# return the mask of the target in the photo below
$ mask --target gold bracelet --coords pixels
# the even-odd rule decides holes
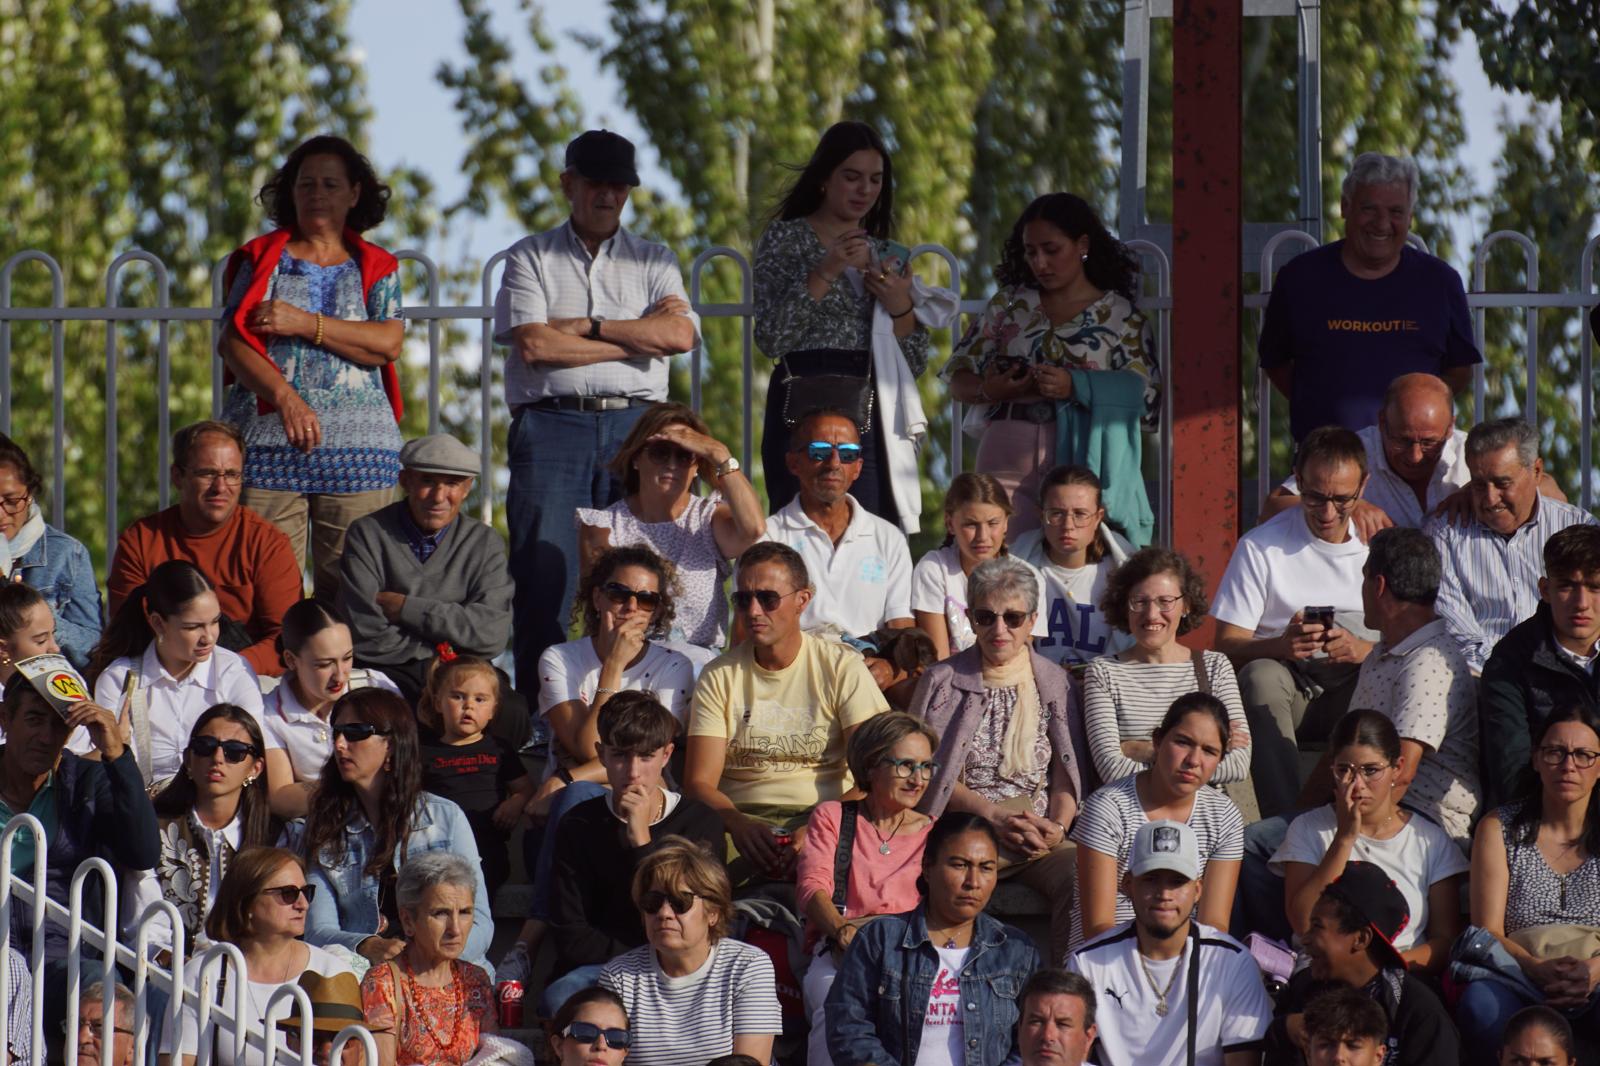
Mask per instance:
[[[324,334],[324,317],[322,312],[316,312],[316,329],[313,341],[314,346],[321,346]]]

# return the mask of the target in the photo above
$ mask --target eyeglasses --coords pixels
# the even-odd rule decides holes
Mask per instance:
[[[802,449],[809,460],[816,463],[824,463],[836,453],[840,463],[846,465],[859,461],[862,454],[862,446],[858,443],[836,443],[821,441],[812,441]]]
[[[78,1032],[88,1031],[93,1038],[98,1042],[102,1029],[103,1017],[91,1017],[80,1012],[77,1027]],[[61,1022],[61,1031],[64,1036],[70,1036],[74,1035],[67,1019],[63,1018]],[[117,1034],[133,1035],[133,1029],[114,1026],[112,1031]]]
[[[374,736],[389,736],[392,732],[364,722],[347,722],[333,725],[331,731],[335,738],[342,737],[349,743],[358,743],[369,739]]]
[[[940,764],[936,761],[926,761],[920,762],[910,759],[897,759],[883,758],[880,764],[891,767],[895,778],[908,779],[914,776],[924,776],[930,778],[936,774]]]
[[[242,483],[242,470],[220,470],[209,468],[200,469],[188,471],[189,476],[201,483],[212,483],[219,480],[228,487],[236,487]]]
[[[1440,448],[1446,443],[1446,438],[1406,438],[1405,437],[1386,437],[1390,443],[1405,451],[1416,449],[1425,452],[1430,452]]]
[[[696,459],[692,453],[671,442],[657,440],[645,445],[643,452],[651,461],[659,465],[668,466],[688,465]]]
[[[1548,767],[1560,767],[1570,757],[1578,769],[1592,768],[1600,757],[1600,753],[1586,749],[1570,749],[1557,745],[1549,745],[1540,747],[1539,754],[1542,762]]]
[[[312,884],[292,885],[277,886],[263,889],[257,894],[266,896],[275,895],[284,906],[291,906],[303,895],[308,906],[312,901],[316,892],[316,886]]]
[[[223,752],[225,761],[231,764],[238,764],[251,757],[260,757],[260,752],[253,744],[236,740],[224,740],[211,736],[199,736],[191,739],[187,748],[188,755],[206,759],[213,758],[219,749]]]
[[[638,905],[642,913],[651,914],[658,912],[663,903],[667,903],[675,914],[682,915],[692,908],[697,897],[694,893],[680,893],[657,890],[644,892],[639,898]]]
[[[1074,527],[1081,527],[1089,524],[1096,520],[1102,511],[1097,510],[1093,511],[1081,510],[1048,509],[1043,512],[1043,521],[1048,525],[1066,525]]]
[[[776,610],[781,601],[799,591],[795,590],[781,594],[773,590],[738,590],[732,593],[732,600],[737,610],[747,612],[753,602],[759,603],[763,611],[770,612]]]
[[[1183,596],[1162,596],[1129,598],[1126,603],[1128,610],[1136,614],[1142,613],[1154,606],[1160,613],[1167,613],[1173,610],[1183,603]]]
[[[1338,514],[1347,513],[1362,498],[1358,495],[1331,496],[1306,490],[1302,490],[1301,497],[1303,506],[1319,512],[1331,504]]]
[[[642,590],[635,590],[619,582],[610,581],[601,586],[601,591],[614,605],[621,606],[635,599],[642,608],[655,609],[661,603],[661,595],[658,591]]]
[[[620,1050],[630,1048],[631,1036],[627,1029],[611,1028],[603,1028],[592,1023],[576,1021],[571,1023],[563,1030],[561,1035],[583,1044],[593,1044],[602,1037],[608,1046]]]
[[[31,493],[25,493],[21,496],[5,497],[0,497],[0,509],[9,514],[16,514],[27,508],[32,499]]]
[[[977,608],[969,608],[968,613],[970,620],[976,627],[985,628],[993,626],[997,619],[1002,619],[1008,629],[1013,630],[1020,629],[1030,616],[1031,612],[1012,610],[997,612],[992,610]]]
[[[1371,781],[1386,770],[1391,768],[1392,764],[1332,764],[1330,770],[1335,781],[1343,783],[1352,780],[1358,773],[1363,780]]]

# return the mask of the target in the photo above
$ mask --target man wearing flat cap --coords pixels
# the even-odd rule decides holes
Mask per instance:
[[[342,559],[339,604],[351,627],[358,665],[377,668],[391,678],[414,706],[423,686],[428,666],[443,644],[453,653],[491,659],[503,652],[510,638],[512,586],[504,544],[496,530],[461,512],[479,467],[479,455],[448,434],[435,434],[410,441],[400,451],[402,499],[352,523]],[[508,698],[498,708],[491,732],[517,746],[526,738],[527,702]]]
[[[495,340],[508,348],[504,384],[512,420],[508,438],[509,484],[506,505],[515,581],[515,653],[518,679],[536,685],[538,656],[550,645],[564,640],[578,576],[577,508],[606,508],[622,495],[622,486],[606,468],[646,406],[667,399],[670,358],[698,344],[698,320],[689,307],[678,261],[670,249],[627,232],[620,222],[631,189],[639,184],[633,144],[614,132],[590,129],[568,144],[560,186],[570,205],[570,218],[554,229],[523,238],[507,251],[503,279],[496,301]]]

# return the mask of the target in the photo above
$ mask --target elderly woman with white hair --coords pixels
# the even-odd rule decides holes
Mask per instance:
[[[1031,649],[1029,636],[1038,609],[1040,590],[1035,572],[1021,560],[1005,556],[981,564],[969,575],[967,613],[977,638],[975,645],[931,667],[920,680],[910,709],[942,737],[934,759],[939,766],[918,808],[935,819],[948,807],[981,815],[994,826],[1002,842],[1001,878],[1014,877],[1042,892],[1051,901],[1051,958],[1063,957],[1070,932],[1074,873],[1067,835],[1089,786],[1091,773],[1077,691],[1066,671]]]

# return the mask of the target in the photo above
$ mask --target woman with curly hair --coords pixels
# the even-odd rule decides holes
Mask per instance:
[[[982,426],[975,469],[996,475],[1018,506],[1009,531],[1013,537],[1039,526],[1037,500],[1041,476],[1058,464],[1085,463],[1089,457],[1058,446],[1068,406],[1093,414],[1102,405],[1139,408],[1143,427],[1152,430],[1159,425],[1159,379],[1148,323],[1135,306],[1139,274],[1137,257],[1109,233],[1087,202],[1067,192],[1040,195],[1022,212],[1005,243],[995,277],[1000,288],[957,345],[942,374],[954,398],[977,409],[967,427]],[[1110,496],[1122,492],[1122,479],[1144,496],[1136,464],[1121,480],[1110,478],[1106,469],[1095,469]],[[1118,501],[1107,505],[1111,521],[1138,544],[1143,540]],[[1115,377],[1084,376],[1085,370]]]
[[[398,263],[393,255],[359,236],[383,221],[390,192],[361,153],[342,138],[325,135],[311,138],[294,149],[257,196],[276,229],[245,244],[231,255],[226,271],[227,313],[218,349],[234,382],[221,417],[239,427],[246,441],[243,502],[288,535],[298,560],[305,558],[309,518],[317,599],[333,603],[346,528],[356,519],[390,502],[399,472],[401,395],[394,367],[403,341]]]

